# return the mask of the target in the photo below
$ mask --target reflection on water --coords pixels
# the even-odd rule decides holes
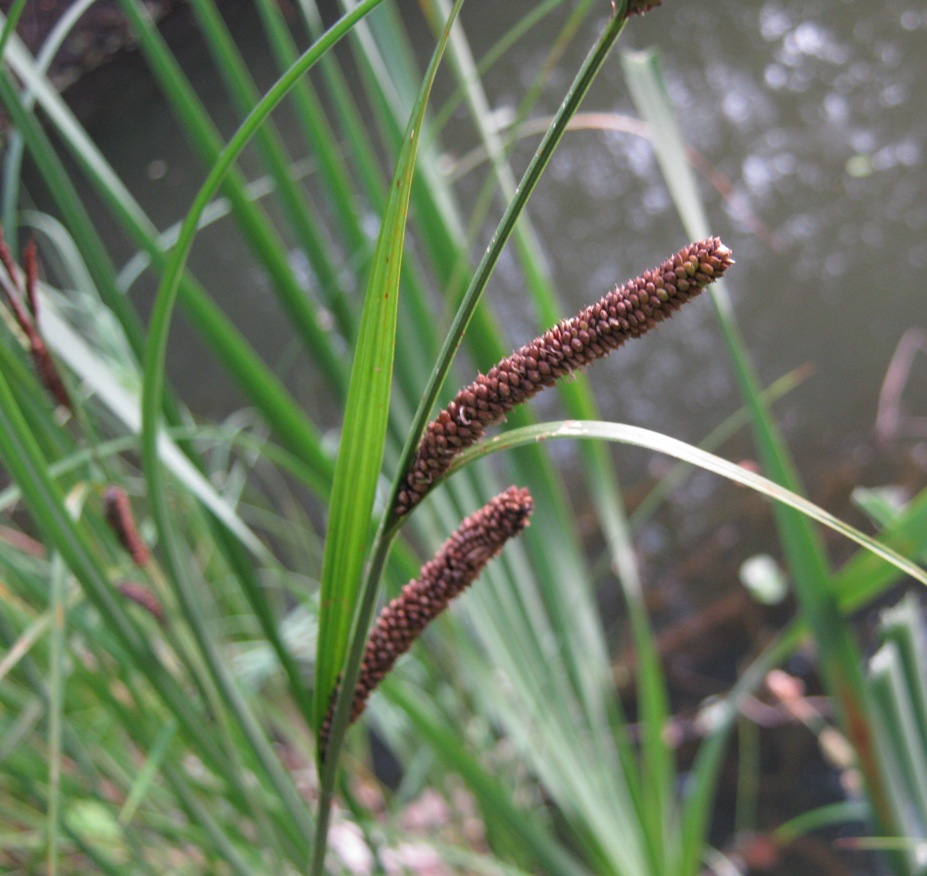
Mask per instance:
[[[734,0],[696,3],[667,0],[662,8],[627,27],[621,49],[658,45],[689,143],[733,185],[737,200],[730,204],[705,182],[714,228],[736,252],[729,286],[754,360],[765,382],[805,362],[817,366],[813,378],[780,405],[781,420],[800,458],[851,447],[870,435],[878,390],[894,347],[908,325],[927,325],[921,273],[927,265],[927,172],[924,167],[927,105],[917,92],[927,78],[927,10],[921,0],[891,0],[881,3],[770,0],[753,5]],[[595,131],[570,133],[541,186],[531,210],[567,315],[615,282],[654,264],[685,241],[647,143],[631,134]],[[738,406],[736,394],[709,303],[701,302],[642,344],[632,344],[591,379],[606,415],[697,440]],[[143,83],[131,82],[91,127],[111,157],[157,221],[167,224],[180,215],[200,174],[185,144],[173,135],[173,124]],[[273,362],[287,325],[265,302],[264,280],[240,262],[243,249],[224,228],[208,231],[194,255],[195,265],[228,311]],[[503,112],[519,102],[569,11],[567,4],[486,73],[490,105]],[[519,5],[468,0],[462,18],[478,57],[520,16]],[[222,88],[205,62],[196,34],[187,29],[172,39],[210,108],[223,106]],[[617,57],[610,61],[583,108],[588,111],[633,114]],[[537,327],[518,304],[518,279],[511,265],[504,261],[489,293],[513,314],[513,342],[522,342]],[[593,21],[550,81],[537,114],[552,113],[593,35]],[[229,3],[241,46],[255,48],[253,12],[248,2]],[[198,396],[193,386],[184,395],[203,413],[219,416],[239,401],[220,402],[213,386]],[[477,144],[458,118],[452,124],[453,157]],[[910,399],[927,398],[927,368],[915,369]],[[260,83],[273,78],[269,58],[253,58]],[[534,141],[525,141],[514,154],[516,172],[525,164]],[[461,182],[465,200],[482,178],[479,168]],[[771,232],[756,237],[737,203]],[[430,38],[418,23],[423,47]],[[227,131],[230,117],[218,121]]]
[[[768,379],[806,361],[817,365],[816,375],[781,407],[793,442],[814,449],[847,444],[869,434],[878,388],[894,347],[907,325],[927,323],[927,304],[918,276],[927,263],[927,172],[924,167],[927,102],[916,100],[916,90],[927,74],[927,10],[914,0],[883,4],[774,2],[759,4],[668,4],[625,34],[633,46],[660,45],[671,91],[683,118],[687,138],[732,184],[774,236],[775,249],[746,232],[745,225],[706,184],[715,229],[733,247],[738,263],[729,278],[739,317],[761,375]],[[546,205],[535,211],[561,288],[581,301],[611,272],[620,276],[652,263],[682,238],[647,148],[623,134],[572,135],[568,174],[553,173]],[[632,396],[622,390],[602,404],[618,415],[695,439],[734,405],[733,388],[709,309],[705,305],[613,365],[618,390],[631,379],[638,390]],[[610,65],[590,104],[620,112],[632,112],[617,65]],[[602,138],[613,147],[603,161]]]

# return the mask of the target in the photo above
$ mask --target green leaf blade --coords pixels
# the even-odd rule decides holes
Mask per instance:
[[[403,251],[416,160],[427,102],[449,29],[461,5],[456,3],[424,81],[407,128],[393,178],[372,265],[349,383],[341,444],[336,461],[322,567],[319,633],[313,706],[316,731],[323,722],[347,656],[350,634],[357,612],[365,561],[370,547],[370,524],[387,434]]]

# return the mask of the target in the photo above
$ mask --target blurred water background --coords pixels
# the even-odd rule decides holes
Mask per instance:
[[[927,105],[917,85],[927,80],[927,7],[917,0],[870,4],[848,0],[667,3],[626,30],[620,49],[658,47],[689,143],[732,189],[726,198],[703,179],[714,229],[734,250],[738,266],[729,279],[737,313],[759,372],[767,382],[804,363],[814,367],[814,374],[779,406],[780,419],[800,460],[851,452],[872,436],[878,392],[895,348],[908,326],[927,326],[923,276],[927,266]],[[686,241],[646,140],[632,134],[595,130],[569,133],[530,208],[567,315],[615,283],[648,267]],[[739,404],[709,305],[704,303],[641,344],[631,345],[592,378],[607,417],[644,425],[696,442]],[[78,90],[92,134],[155,220],[165,226],[182,216],[202,172],[137,56],[130,57],[114,76],[95,77],[91,94]],[[221,225],[207,231],[194,262],[212,292],[268,357],[278,356],[285,323],[269,306],[265,278],[256,273],[234,235]],[[568,8],[546,19],[486,73],[490,104],[503,120],[531,85]],[[236,124],[194,27],[167,27],[173,47],[224,131]],[[462,20],[477,57],[524,13],[523,4],[468,0]],[[223,7],[260,85],[274,78],[251,3],[232,0]],[[617,57],[611,58],[583,109],[608,116],[635,116]],[[536,328],[519,304],[519,280],[504,262],[489,293],[511,315],[513,341],[523,342]],[[588,39],[579,38],[549,81],[534,117],[554,111],[593,34],[591,22]],[[237,401],[198,380],[183,391],[196,413],[219,418]],[[478,144],[461,109],[444,139],[449,169]],[[198,353],[193,343],[174,345],[174,370],[182,375]],[[915,368],[908,398],[915,410],[927,387],[927,367]],[[406,15],[424,53],[431,37],[411,4]],[[464,202],[482,181],[485,165],[461,178]],[[523,166],[537,140],[524,138],[512,157],[516,171]],[[481,233],[488,236],[499,213],[495,208]]]

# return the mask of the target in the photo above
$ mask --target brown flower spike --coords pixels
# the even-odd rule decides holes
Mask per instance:
[[[144,567],[148,562],[150,555],[148,548],[138,531],[127,494],[120,487],[111,485],[104,491],[104,509],[106,520],[122,545],[137,566]]]
[[[659,266],[620,286],[570,320],[564,321],[510,355],[461,391],[427,428],[398,496],[395,513],[402,516],[414,507],[447,470],[454,456],[481,439],[487,428],[502,421],[511,409],[531,398],[548,385],[620,347],[626,340],[641,336],[714,281],[732,264],[731,251],[716,237],[689,244]]]
[[[465,519],[432,559],[422,567],[419,577],[405,585],[400,594],[383,609],[368,636],[352,706],[349,723],[357,719],[363,711],[370,694],[431,621],[444,611],[450,602],[475,580],[489,561],[499,553],[506,542],[525,528],[533,508],[533,501],[528,491],[512,486]],[[333,709],[338,689],[336,688],[320,732],[320,751],[325,752],[333,718]]]
[[[31,240],[27,245],[23,254],[25,270],[25,290],[8,247],[0,229],[0,260],[9,278],[10,288],[5,284],[0,284],[7,304],[17,324],[27,340],[35,368],[40,380],[59,404],[73,411],[72,403],[39,330],[37,290],[38,278],[38,264],[35,245]],[[25,296],[28,311],[13,291]]]
[[[146,611],[164,628],[167,624],[166,616],[162,606],[157,597],[146,585],[133,581],[122,581],[117,585],[117,589],[126,598],[142,607]]]

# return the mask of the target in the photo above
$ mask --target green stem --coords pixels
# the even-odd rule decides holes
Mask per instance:
[[[509,203],[463,298],[450,328],[424,392],[402,453],[390,496],[387,515],[392,516],[404,474],[408,470],[455,355],[503,249],[539,180],[564,134],[570,119],[576,112],[624,26],[624,16],[619,14],[612,17],[583,64],[522,178],[513,198]]]

